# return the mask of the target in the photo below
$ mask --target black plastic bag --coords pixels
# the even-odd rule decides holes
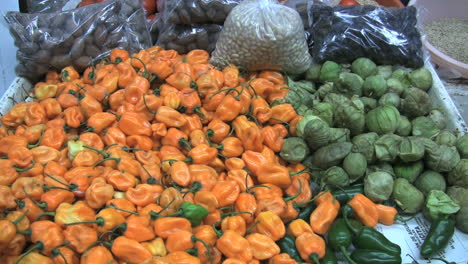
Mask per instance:
[[[379,64],[397,64],[414,68],[422,67],[424,63],[424,54],[422,48],[421,36],[417,26],[417,11],[415,7],[395,8],[383,8],[372,6],[340,6],[332,7],[324,5],[315,4],[312,6],[313,22],[311,30],[306,30],[312,34],[313,45],[310,51],[314,61],[319,63],[329,60],[342,63],[349,63],[360,57],[367,57]]]

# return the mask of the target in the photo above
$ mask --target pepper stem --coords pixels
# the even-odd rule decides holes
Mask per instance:
[[[148,73],[146,65],[141,59],[133,56],[132,55],[131,59],[135,59],[139,61],[141,64],[142,62],[142,64],[144,68],[144,72],[142,73],[142,77],[147,78],[148,78]]]
[[[16,225],[24,219],[29,212],[31,210],[27,209],[19,218],[11,222]]]
[[[310,200],[302,203],[296,203],[295,206],[299,208],[306,206],[308,204],[309,204],[319,198],[327,192],[321,192],[321,193]]]
[[[18,231],[15,233],[19,234],[26,235],[31,235],[32,233],[32,231],[30,230],[26,230],[24,231]]]
[[[35,250],[37,250],[42,251],[44,248],[44,244],[40,241],[37,242],[37,243],[23,254],[21,256],[15,263],[16,264],[20,263],[24,258],[25,257],[29,254]]]
[[[193,108],[193,112],[199,114],[201,116],[200,121],[202,121],[202,122],[206,120],[206,116],[201,109],[201,106],[196,106]]]
[[[320,263],[317,253],[312,253],[309,257],[310,261],[311,260],[316,264],[320,264]]]
[[[45,212],[41,213],[37,216],[35,220],[37,221],[43,217],[44,216],[54,216],[57,214],[54,212]]]
[[[250,212],[244,211],[235,211],[237,212],[221,213],[221,218],[223,218],[229,216],[233,216],[241,214],[247,214],[254,215]]]
[[[19,168],[15,166],[14,167],[17,172],[23,172],[31,170],[34,166],[35,166],[36,162],[37,161],[33,160],[32,159],[31,164],[29,167],[25,168]]]
[[[302,192],[302,181],[299,179],[298,178],[299,182],[299,188],[298,192],[295,195],[282,199],[286,202],[293,200],[300,196],[300,195]]]
[[[101,150],[97,149],[96,148],[85,145],[83,145],[83,148],[89,149],[94,151],[101,155],[105,158],[108,158],[110,155],[107,153]]]
[[[340,246],[340,251],[341,251],[343,255],[350,264],[357,264],[356,262],[351,259],[345,247],[344,246]]]
[[[247,188],[245,192],[248,193],[250,193],[250,189],[251,190],[255,188],[259,188],[262,187],[264,188],[271,189],[271,187],[261,184],[259,185],[255,185]]]
[[[218,221],[214,223],[213,222],[212,227],[218,238],[222,236],[223,234],[223,232],[217,229],[215,225],[221,221]]]
[[[260,220],[256,220],[253,224],[246,229],[246,234],[247,234],[260,223]]]
[[[53,176],[47,173],[45,173],[46,177],[48,177],[55,181],[56,182],[61,184],[69,188],[70,191],[73,191],[77,189],[79,187],[75,184],[70,184],[72,185],[64,183]]]
[[[147,104],[145,97],[145,93],[143,96],[143,100],[145,107],[148,111],[149,112],[152,114],[156,114],[157,112],[150,109]]]
[[[197,238],[194,234],[191,238],[192,243],[196,243],[198,241],[202,243],[205,247],[206,248],[210,263],[211,264],[213,264],[213,258],[211,252],[211,250],[209,246],[206,242],[201,239]]]
[[[410,216],[412,217],[404,218],[402,217],[397,215],[395,218],[397,220],[401,222],[405,223],[410,221],[416,217],[416,215]]]
[[[157,184],[157,179],[153,177],[150,173],[145,167],[144,165],[141,166],[143,169],[148,175],[149,176],[146,182],[149,184]]]
[[[119,161],[122,159],[115,157],[108,157],[110,158],[106,158],[97,162],[93,167],[94,168],[101,164],[102,163],[106,162],[107,161],[112,160],[116,161],[117,164],[121,162]]]
[[[188,141],[184,138],[180,138],[178,141],[179,146],[183,148],[187,148],[185,149],[190,150],[192,149],[192,147]]]
[[[353,227],[349,221],[348,216],[348,211],[344,208],[349,207],[349,205],[345,205],[342,209],[342,212],[344,220],[349,229],[351,230],[354,235],[356,235],[360,232],[359,231],[357,228]]]
[[[29,195],[25,189],[24,185],[22,188],[22,189],[27,198],[31,200],[35,205],[43,209],[47,209],[47,203],[44,202],[40,203],[36,201]]]
[[[37,144],[28,144],[28,149],[31,149],[39,146],[42,142],[44,136],[45,128],[43,128],[41,132],[41,135],[39,139],[36,143]]]
[[[112,203],[107,207],[113,208],[117,210],[131,214],[139,216],[138,215],[140,214],[137,212],[131,211],[124,209],[121,208],[116,206]]]

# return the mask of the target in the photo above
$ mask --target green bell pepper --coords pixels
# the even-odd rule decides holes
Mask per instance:
[[[397,255],[387,252],[380,251],[371,249],[356,249],[351,255],[351,259],[360,264],[401,264],[402,262],[401,256],[398,253]]]
[[[387,239],[383,234],[372,228],[364,226],[360,229],[355,228],[349,221],[348,218],[347,211],[343,209],[343,216],[346,223],[349,229],[354,233],[355,237],[353,242],[356,248],[362,249],[366,249],[374,251],[379,251],[388,253],[392,255],[401,255],[401,247]]]
[[[442,219],[437,219],[432,222],[430,229],[427,235],[421,248],[421,254],[424,258],[428,258],[446,247],[449,241],[452,237],[454,233],[455,229],[455,222],[453,219],[445,218],[440,218]]]
[[[328,244],[333,250],[337,251],[341,251],[344,257],[352,264],[357,264],[351,260],[347,251],[348,247],[352,244],[352,234],[346,223],[344,219],[337,219],[332,225],[329,231],[328,236]]]
[[[196,226],[200,225],[203,219],[209,214],[208,210],[203,207],[199,205],[193,204],[188,202],[184,202],[179,209],[183,217],[188,219],[192,225],[192,226]]]

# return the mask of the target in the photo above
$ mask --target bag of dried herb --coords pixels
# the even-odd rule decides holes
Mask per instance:
[[[221,66],[229,63],[243,66],[250,70],[261,70],[265,69],[280,70],[289,73],[304,73],[309,67],[312,60],[307,46],[303,23],[301,18],[297,11],[280,4],[275,0],[245,0],[231,11],[225,22],[212,57],[211,63],[216,64]]]
[[[415,7],[395,8],[384,8],[367,5],[340,6],[332,7],[321,4],[312,5],[313,23],[311,32],[314,44],[310,51],[315,61],[322,62],[329,60],[341,63],[350,63],[360,57],[366,57],[379,64],[397,64],[415,68],[422,67],[424,63],[421,36],[417,26],[417,11]]]

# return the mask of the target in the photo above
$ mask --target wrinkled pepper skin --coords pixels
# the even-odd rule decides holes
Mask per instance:
[[[373,250],[371,249],[356,249],[351,255],[351,259],[353,259],[356,263],[363,264],[401,264],[402,262],[401,256],[398,254],[396,255],[391,253]]]
[[[282,238],[276,242],[277,244],[280,248],[280,252],[282,253],[286,253],[292,258],[298,262],[302,262],[302,260],[297,249],[295,245],[295,238],[289,235],[287,235]]]
[[[424,258],[428,258],[432,256],[438,252],[446,247],[449,241],[452,237],[454,233],[455,227],[455,221],[452,219],[438,219],[433,221],[431,225],[430,229],[427,235],[421,248],[421,254]]]

